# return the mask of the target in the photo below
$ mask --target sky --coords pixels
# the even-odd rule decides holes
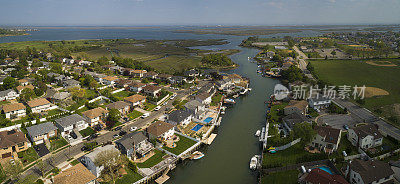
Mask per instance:
[[[25,26],[94,26],[98,25],[111,26],[160,25],[292,25],[369,24],[400,24],[400,0],[0,0],[0,25]]]

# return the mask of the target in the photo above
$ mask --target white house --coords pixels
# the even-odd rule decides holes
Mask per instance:
[[[128,84],[128,87],[130,91],[137,92],[137,93],[142,91],[143,89],[146,85],[146,84],[139,82],[130,82],[132,83]]]
[[[9,90],[1,91],[0,92],[0,101],[11,100],[15,99],[20,96],[19,95],[16,91],[15,91],[12,89],[7,89]]]
[[[157,121],[149,126],[146,130],[146,131],[149,135],[150,139],[156,138],[159,139],[163,140],[167,140],[173,137],[174,133],[175,133],[174,128],[175,126],[169,123],[167,123],[163,121]]]
[[[98,107],[96,108],[82,112],[82,115],[89,124],[89,126],[93,126],[98,124],[106,115],[107,117],[108,111],[101,107]]]
[[[68,116],[60,118],[55,120],[56,124],[56,128],[57,126],[61,133],[61,134],[63,137],[68,134],[72,132],[74,130],[80,131],[87,128],[89,126],[88,124],[83,117],[77,114],[73,114]]]
[[[101,173],[101,172],[104,168],[103,166],[99,166],[95,164],[95,161],[99,153],[103,152],[104,151],[115,151],[119,152],[115,147],[114,145],[107,145],[105,146],[96,148],[94,151],[88,154],[83,156],[81,160],[82,162],[90,172],[92,172],[96,177],[100,177]]]
[[[374,184],[393,183],[393,178],[394,173],[389,164],[382,161],[376,160],[370,160],[366,161],[357,159],[355,159],[349,163],[346,170],[345,175],[349,180],[351,184]]]
[[[359,126],[348,130],[347,138],[352,144],[353,145],[362,149],[366,149],[371,148],[382,145],[383,137],[381,133],[379,131],[376,125],[372,124],[368,124],[368,125]]]
[[[26,107],[21,103],[9,103],[11,104],[6,104],[2,106],[2,110],[8,119],[12,119],[24,116],[26,115]]]
[[[312,109],[319,110],[324,109],[329,107],[331,103],[331,99],[323,97],[318,97],[320,98],[312,98],[308,99],[308,101],[309,107],[314,108]]]
[[[157,86],[151,85],[145,85],[147,86],[143,87],[143,93],[144,93],[148,95],[150,95],[154,97],[158,95],[157,94],[161,91],[162,88]]]
[[[111,76],[105,76],[107,77],[103,77],[101,81],[102,84],[105,85],[114,85],[118,79],[117,77]]]
[[[44,98],[39,98],[27,102],[28,105],[31,109],[33,114],[34,113],[39,113],[53,109],[54,109],[49,101]]]
[[[329,127],[316,126],[315,129],[317,133],[313,140],[312,141],[309,145],[316,148],[321,151],[323,151],[326,153],[331,153],[337,150],[338,147],[340,142],[341,136],[341,131],[342,130]]]
[[[146,97],[142,95],[137,94],[124,98],[124,101],[130,104],[132,107],[139,106],[145,102],[146,101]]]

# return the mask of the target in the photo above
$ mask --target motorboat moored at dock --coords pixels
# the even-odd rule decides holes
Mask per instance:
[[[259,163],[260,155],[255,155],[251,158],[250,163],[250,169],[252,170],[256,170],[258,167]]]

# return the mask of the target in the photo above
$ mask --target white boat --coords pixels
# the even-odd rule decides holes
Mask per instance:
[[[256,170],[258,165],[260,155],[259,157],[259,155],[255,155],[251,158],[250,163],[250,169],[252,170]]]
[[[191,155],[191,157],[190,158],[194,160],[197,160],[202,158],[203,156],[204,158],[204,154],[202,152],[196,151]]]
[[[256,137],[259,137],[261,133],[260,129],[259,131],[258,129],[255,134]]]
[[[235,100],[233,99],[224,99],[225,104],[226,103],[229,103],[234,104],[235,102]]]

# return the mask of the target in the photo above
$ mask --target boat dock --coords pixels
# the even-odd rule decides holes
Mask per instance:
[[[262,142],[262,146],[264,150],[267,146],[268,131],[269,127],[269,123],[267,120],[265,127],[262,128],[262,130],[259,140],[261,144]]]
[[[215,133],[211,134],[208,138],[204,140],[204,143],[210,145],[216,137],[217,135],[218,134],[213,134]]]

